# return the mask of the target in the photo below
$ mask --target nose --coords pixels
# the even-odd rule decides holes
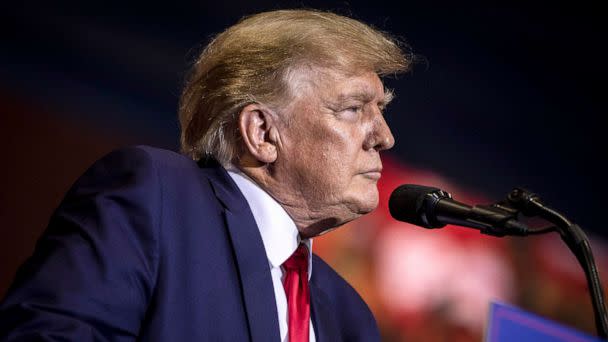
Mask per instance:
[[[364,145],[365,150],[374,149],[377,151],[388,150],[394,146],[395,140],[387,123],[386,122],[382,113],[379,112],[374,115],[374,119],[372,125],[372,129]]]

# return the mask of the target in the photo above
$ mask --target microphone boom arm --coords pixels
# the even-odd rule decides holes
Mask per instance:
[[[537,196],[521,188],[516,188],[507,196],[506,205],[511,206],[520,211],[526,216],[538,216],[554,224],[562,239],[575,256],[584,271],[590,292],[594,313],[596,328],[599,337],[606,340],[608,337],[608,316],[606,310],[603,289],[597,268],[594,259],[588,238],[582,229],[577,225],[569,221],[565,216],[550,208],[542,204]],[[553,230],[547,228],[547,232]]]

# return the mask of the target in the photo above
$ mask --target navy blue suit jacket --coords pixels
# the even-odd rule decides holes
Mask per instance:
[[[275,300],[269,266],[259,231],[246,201],[226,171],[214,161],[198,165],[185,157],[169,151],[141,146],[114,151],[94,164],[74,185],[51,218],[48,228],[38,242],[34,253],[19,270],[11,288],[0,306],[0,340],[13,341],[50,340],[74,341],[280,341]],[[318,341],[377,341],[379,336],[375,321],[367,306],[352,287],[317,256],[313,256],[313,272],[310,282],[313,325]]]

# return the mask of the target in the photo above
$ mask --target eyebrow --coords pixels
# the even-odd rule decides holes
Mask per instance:
[[[358,100],[364,102],[371,102],[373,99],[373,94],[366,92],[356,92],[354,93],[344,94],[339,97],[337,102],[342,103],[351,99]],[[393,91],[389,89],[385,89],[383,99],[378,102],[379,107],[385,107],[393,100],[394,96]]]

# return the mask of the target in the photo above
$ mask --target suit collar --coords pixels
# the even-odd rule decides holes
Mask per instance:
[[[212,158],[202,158],[197,163],[202,171],[206,173],[216,196],[225,208],[233,212],[249,211],[249,208],[245,199],[234,182],[221,164]]]
[[[245,199],[234,182],[223,167],[213,159],[207,159],[197,163],[207,175],[216,196],[224,207],[224,215],[229,236],[233,247],[241,282],[241,286],[249,328],[251,341],[280,341],[278,318],[271,275],[262,239],[252,214]]]
[[[309,280],[312,273],[312,239],[301,239],[299,232],[294,221],[280,204],[268,193],[263,189],[252,179],[235,167],[227,169],[228,174],[232,178],[247,201],[261,235],[270,265],[274,268],[279,268],[295,251],[301,242],[307,246],[309,253],[308,257],[309,265]]]

